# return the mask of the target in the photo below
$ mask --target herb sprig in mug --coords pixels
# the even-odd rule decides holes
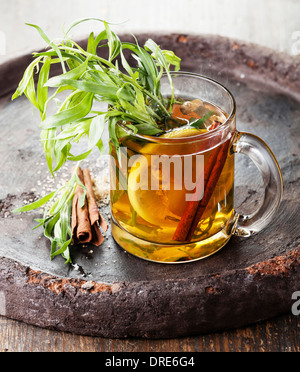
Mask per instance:
[[[111,142],[118,153],[119,145],[116,135],[116,124],[121,121],[136,133],[153,136],[163,133],[166,121],[171,118],[172,105],[176,102],[170,70],[179,71],[181,59],[171,51],[161,49],[151,38],[141,47],[135,38],[135,43],[122,42],[106,21],[92,18],[75,21],[66,31],[63,39],[58,42],[51,41],[42,29],[36,25],[28,24],[36,29],[49,47],[44,52],[34,53],[34,59],[27,69],[12,99],[25,95],[41,114],[41,142],[44,149],[49,170],[53,176],[67,161],[79,162],[87,158],[96,146],[102,154],[104,147],[102,139],[106,124],[107,125]],[[51,242],[51,258],[61,254],[67,262],[71,262],[70,247],[72,241],[71,220],[72,201],[78,184],[84,191],[79,204],[84,206],[86,199],[86,190],[75,170],[70,180],[64,186],[33,203],[13,211],[17,212],[25,212],[39,208],[47,204],[43,218],[38,220],[38,226],[44,227],[44,234]],[[71,30],[81,23],[92,20],[101,22],[105,29],[97,35],[91,33],[85,50],[69,37]],[[164,74],[168,76],[172,94],[168,101],[161,94],[160,79]],[[85,151],[75,156],[72,152],[72,145],[84,137],[88,138],[88,145]],[[62,74],[50,78],[51,66],[61,64]],[[57,112],[53,115],[48,115],[48,108],[51,101],[59,102]],[[100,112],[94,109],[95,102],[105,102],[108,110]],[[131,66],[123,54],[128,50],[136,61],[136,66]],[[108,49],[108,58],[101,57],[103,48]],[[57,100],[61,94],[68,92],[67,97],[62,101]],[[49,95],[49,88],[56,88],[53,94]],[[35,74],[38,74],[37,86],[34,78]]]

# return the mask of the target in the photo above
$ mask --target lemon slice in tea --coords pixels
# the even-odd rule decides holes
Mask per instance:
[[[186,192],[182,185],[182,187],[175,186],[175,181],[171,173],[170,178],[170,187],[166,190],[162,184],[162,172],[151,168],[151,155],[154,151],[157,145],[149,144],[143,148],[143,153],[149,155],[142,155],[136,159],[130,171],[128,179],[128,194],[131,205],[138,215],[148,222],[155,225],[167,227],[171,227],[176,225],[185,208],[187,203],[185,199]],[[202,133],[198,129],[185,126],[163,134],[160,138],[180,138],[194,136]],[[151,190],[151,178],[155,177],[160,186],[158,190]],[[183,183],[183,179],[179,182]]]

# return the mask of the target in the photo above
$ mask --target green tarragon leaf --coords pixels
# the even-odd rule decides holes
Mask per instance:
[[[213,115],[214,115],[214,111],[210,111],[201,118],[199,119],[197,119],[189,124],[191,127],[199,129],[207,129],[205,125],[204,125],[207,120]]]
[[[54,191],[39,200],[32,203],[19,208],[13,210],[13,213],[18,213],[31,211],[41,207],[42,206],[52,199],[56,192],[57,191]]]
[[[47,129],[60,127],[67,124],[74,122],[83,118],[90,113],[92,106],[94,94],[88,92],[83,99],[75,106],[69,109],[67,109],[47,118],[41,122],[40,127],[43,129]]]
[[[70,79],[62,79],[62,83],[69,86],[82,91],[85,92],[96,94],[102,97],[106,98],[110,100],[118,100],[118,95],[119,87],[111,83],[107,82],[96,83],[91,81],[82,81]],[[131,100],[135,97],[128,91],[123,91],[121,97],[126,100]]]
[[[38,57],[33,61],[31,63],[26,69],[22,79],[19,84],[17,89],[15,93],[13,94],[12,99],[13,100],[20,96],[25,92],[28,85],[33,77],[34,73],[35,70],[39,70],[38,69],[39,64],[44,57],[43,56],[39,56],[41,57]]]
[[[63,58],[61,52],[59,48],[55,43],[51,42],[47,35],[44,32],[39,26],[32,24],[26,23],[26,25],[33,27],[37,30],[40,35],[49,46],[53,48],[53,49],[57,54],[61,62],[63,72],[65,73],[66,71]]]
[[[45,57],[44,59],[44,63],[42,67],[40,72],[39,77],[37,88],[37,100],[40,112],[42,117],[45,109],[45,107],[46,103],[48,99],[48,87],[46,86],[49,76],[51,64],[51,58],[49,57]]]
[[[69,84],[65,84],[64,80],[69,79],[77,80],[81,78],[81,77],[87,70],[89,59],[88,59],[83,63],[81,64],[77,67],[64,74],[50,78],[46,84],[45,85],[45,86],[52,87],[59,87],[62,85],[67,85]]]

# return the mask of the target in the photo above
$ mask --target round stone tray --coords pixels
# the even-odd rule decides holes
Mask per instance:
[[[50,179],[39,138],[39,115],[23,97],[11,103],[11,96],[32,56],[28,55],[0,65],[0,129],[0,315],[42,327],[88,335],[115,338],[131,337],[166,338],[192,335],[237,327],[267,319],[289,311],[292,305],[292,293],[300,289],[300,204],[299,197],[300,175],[300,76],[299,59],[256,46],[219,37],[179,35],[151,35],[163,48],[174,50],[182,59],[182,70],[201,73],[217,79],[232,91],[237,101],[237,130],[250,132],[259,136],[269,144],[280,164],[284,180],[284,198],[277,216],[265,230],[249,239],[233,237],[227,246],[213,256],[198,262],[176,265],[156,264],[139,259],[125,252],[115,244],[108,230],[106,242],[99,248],[89,246],[72,248],[73,265],[66,265],[60,256],[50,261],[50,246],[41,229],[32,230],[40,211],[14,215],[11,211],[47,192],[70,173],[66,168],[55,181]],[[243,156],[236,156],[236,209],[242,212],[257,209],[262,199],[262,182],[254,165]],[[87,165],[95,178],[101,178],[106,165],[94,152]],[[102,213],[109,219],[109,207],[103,203]],[[141,45],[150,35],[138,35]]]

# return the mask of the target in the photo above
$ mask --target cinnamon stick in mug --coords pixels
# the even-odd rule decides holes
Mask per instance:
[[[221,147],[218,154],[217,158],[216,163],[212,171],[209,179],[205,188],[204,196],[199,205],[194,219],[190,227],[187,237],[186,236],[187,242],[191,240],[198,225],[212,196],[220,177],[226,162],[228,156],[228,152],[231,140],[227,140]]]
[[[212,152],[204,171],[204,194],[202,200],[197,200],[197,197],[189,202],[184,212],[173,237],[173,240],[183,242],[191,240],[198,224],[199,223],[215,189],[223,169],[227,158],[230,141],[229,140]]]

